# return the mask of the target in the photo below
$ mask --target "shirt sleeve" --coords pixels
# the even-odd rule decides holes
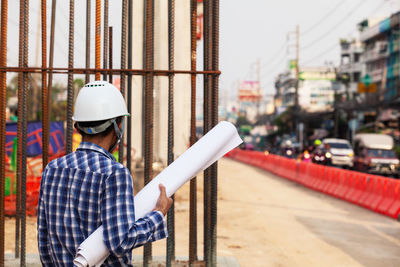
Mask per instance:
[[[46,168],[42,175],[40,189],[39,197],[38,212],[37,220],[38,240],[38,248],[40,256],[41,261],[43,266],[53,266],[50,250],[48,235],[47,223],[44,203],[45,197],[44,198],[45,177],[47,172]]]
[[[167,237],[167,231],[165,219],[162,213],[158,211],[153,211],[143,218],[135,221],[134,202],[133,187],[132,178],[127,168],[120,168],[107,178],[104,187],[101,206],[101,214],[102,224],[104,229],[103,236],[105,244],[110,252],[116,256],[119,257],[136,247]]]

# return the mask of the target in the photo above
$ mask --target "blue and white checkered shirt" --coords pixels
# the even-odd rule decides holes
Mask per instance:
[[[103,239],[109,251],[110,255],[102,266],[131,266],[132,249],[148,242],[152,242],[167,237],[167,231],[165,219],[162,213],[158,211],[154,211],[135,222],[133,186],[132,179],[128,169],[116,161],[111,154],[99,146],[88,142],[82,142],[76,151],[49,163],[42,175],[40,191],[38,217],[38,244],[41,261],[44,266],[73,266],[73,259],[80,244],[102,224],[104,228]]]

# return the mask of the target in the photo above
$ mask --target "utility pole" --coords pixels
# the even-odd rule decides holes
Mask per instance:
[[[256,64],[256,71],[258,86],[258,92],[261,96],[261,90],[260,73],[260,60],[258,57]],[[258,120],[260,116],[260,104],[261,98],[257,98],[256,101],[257,117]]]
[[[299,107],[299,98],[298,94],[299,80],[299,34],[300,36],[299,29],[299,25],[297,25],[296,28],[296,67],[295,69],[296,73],[296,77],[295,96],[295,108],[296,114],[297,114]]]

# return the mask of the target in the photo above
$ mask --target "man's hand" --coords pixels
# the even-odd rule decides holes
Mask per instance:
[[[172,198],[168,198],[166,194],[166,190],[164,185],[160,184],[159,183],[160,195],[157,201],[156,206],[154,209],[156,211],[161,211],[164,215],[164,217],[167,213],[167,212],[172,205],[173,201]]]

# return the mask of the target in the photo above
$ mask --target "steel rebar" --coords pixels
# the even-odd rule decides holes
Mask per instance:
[[[19,119],[17,121],[17,157],[16,188],[16,222],[15,255],[16,259],[20,257],[20,249],[21,227],[21,189],[22,163],[22,119]],[[18,66],[22,69],[24,66],[24,58],[23,60],[24,53],[24,18],[24,2],[20,1],[19,28],[19,51]],[[17,117],[22,118],[23,108],[23,74],[21,71],[18,75],[18,106]]]
[[[144,123],[145,125],[144,134],[145,143],[144,150],[144,183],[147,184],[152,179],[152,173],[153,129],[153,77],[152,73],[148,73],[145,77],[145,119]],[[146,0],[145,5],[145,24],[144,22],[145,30],[144,46],[145,58],[144,63],[146,69],[154,69],[154,64],[153,60],[154,56],[154,41],[153,37],[154,33],[154,0]],[[143,262],[143,266],[147,267],[152,257],[152,248],[151,244],[146,244],[144,247]]]
[[[5,184],[5,158],[6,152],[5,148],[6,116],[6,95],[7,91],[6,84],[6,72],[1,73],[0,87],[0,132],[2,133],[0,136],[0,203],[0,266],[4,266],[4,255],[5,251],[4,247],[5,239],[4,211]],[[7,24],[8,4],[8,0],[1,0],[1,12],[0,53],[0,66],[5,67],[7,64]]]
[[[190,207],[189,216],[190,220],[189,225],[189,265],[193,266],[194,262],[197,261],[197,179],[195,176],[190,182]],[[191,13],[191,70],[196,72],[197,66],[196,67],[197,60],[197,40],[196,36],[197,26],[197,0],[191,0],[191,7],[190,5]],[[191,113],[190,136],[190,144],[193,145],[196,141],[196,74],[191,74]]]
[[[132,37],[133,39],[132,11],[133,5],[132,0],[129,0],[128,3],[128,69],[132,69]],[[127,122],[127,155],[126,157],[127,161],[126,165],[130,172],[132,171],[132,159],[131,155],[132,143],[132,115],[126,118]],[[132,114],[132,74],[128,71],[127,80],[127,105],[129,114]]]
[[[173,151],[174,143],[174,80],[174,74],[170,74],[168,77],[169,82],[168,91],[168,140],[167,157],[168,165],[174,161],[174,155]],[[173,71],[174,67],[174,58],[175,24],[175,0],[168,0],[168,69]],[[172,261],[176,260],[175,259],[175,219],[174,202],[171,207],[168,211],[167,220],[168,235],[167,242],[167,249],[166,266],[171,267]],[[175,196],[172,196],[173,201]]]
[[[211,247],[210,251],[211,253],[210,258],[211,266],[216,266],[217,262],[217,246],[216,242],[217,238],[217,220],[218,178],[218,164],[216,161],[211,167],[211,209],[211,221],[210,230]],[[211,12],[212,12],[212,22],[211,26],[212,32],[212,70],[218,70],[219,66],[219,0],[213,0]],[[212,75],[211,105],[211,126],[214,127],[218,122],[218,104],[219,96],[218,92],[219,88],[219,75]]]
[[[101,68],[100,62],[101,58],[100,51],[101,53],[101,0],[96,0],[96,10],[95,17],[96,21],[95,28],[95,66],[96,70]],[[95,80],[100,80],[101,74],[100,72],[96,71],[95,78]]]
[[[45,69],[47,66],[47,5],[46,7],[47,1],[45,0],[41,0],[41,15],[42,37],[41,41],[42,51],[42,69],[43,67],[42,74],[42,164],[43,170],[48,163],[49,145],[49,133],[50,131],[48,106],[49,102],[48,98],[47,75]]]
[[[68,74],[67,100],[67,119],[66,117],[67,123],[66,146],[66,154],[72,153],[72,148],[73,126],[72,118],[73,106],[74,97],[73,78],[73,72],[69,71]],[[74,0],[70,0],[69,33],[69,40],[68,63],[68,67],[73,69],[74,61]]]
[[[204,258],[207,267],[211,266],[211,216],[211,169],[209,168],[204,171]],[[204,16],[204,70],[211,70],[212,68],[211,64],[212,50],[211,21],[211,5],[210,0],[204,0],[203,10]],[[210,114],[211,102],[211,84],[212,80],[210,75],[204,75],[204,135],[211,129],[211,118]]]
[[[77,74],[83,74],[87,73],[94,74],[98,71],[103,72],[116,74],[125,73],[130,73],[133,75],[140,75],[145,76],[148,74],[155,76],[168,76],[171,74],[197,74],[220,75],[221,71],[206,70],[202,71],[180,70],[167,70],[145,69],[100,69],[88,68],[90,69],[82,68],[54,67],[52,68],[47,68],[46,71],[61,74],[66,74],[70,73]],[[19,72],[36,73],[41,73],[43,68],[39,67],[0,67],[0,71],[12,72],[21,73]]]
[[[104,33],[103,46],[103,67],[105,70],[108,66],[108,33],[109,9],[109,0],[104,0],[104,24],[103,29]],[[107,79],[107,73],[104,73],[103,71],[103,80],[106,81]]]
[[[112,70],[113,64],[113,28],[111,25],[108,29],[109,37],[109,66],[108,66],[110,70]],[[112,83],[113,83],[113,73],[111,72],[109,72],[109,82]]]
[[[91,23],[91,0],[87,0],[86,3],[86,36],[85,59],[85,65],[87,69],[90,68],[90,43]],[[89,73],[86,73],[85,76],[85,82],[86,84],[89,83],[90,79],[90,77]]]
[[[49,105],[48,103],[49,111],[48,111],[50,115],[51,110],[51,104],[50,106],[51,101],[52,89],[52,81],[53,73],[52,71],[54,59],[54,43],[55,37],[54,39],[55,33],[55,28],[56,8],[56,0],[52,0],[51,22],[50,37],[50,43],[49,60],[48,81],[48,95]]]
[[[22,121],[22,145],[21,152],[22,150],[21,169],[21,251],[20,266],[25,266],[26,262],[26,177],[27,145],[27,96],[29,85],[28,78],[28,73],[24,72],[23,75],[23,85],[22,89],[23,93],[22,102],[18,102],[22,105],[22,114],[18,114],[18,118]],[[23,66],[26,67],[28,66],[29,37],[29,0],[24,0],[24,12],[23,43],[24,50],[23,57]]]
[[[127,36],[127,22],[128,8],[128,4],[127,0],[123,0],[122,3],[122,13],[121,20],[122,18],[121,25],[122,23],[121,32],[121,70],[125,70],[126,68],[126,58],[127,52],[126,54]],[[121,72],[120,77],[120,88],[121,94],[125,97],[126,76],[125,72]],[[123,135],[120,141],[118,150],[119,158],[119,162],[123,163],[124,151],[124,138]]]

